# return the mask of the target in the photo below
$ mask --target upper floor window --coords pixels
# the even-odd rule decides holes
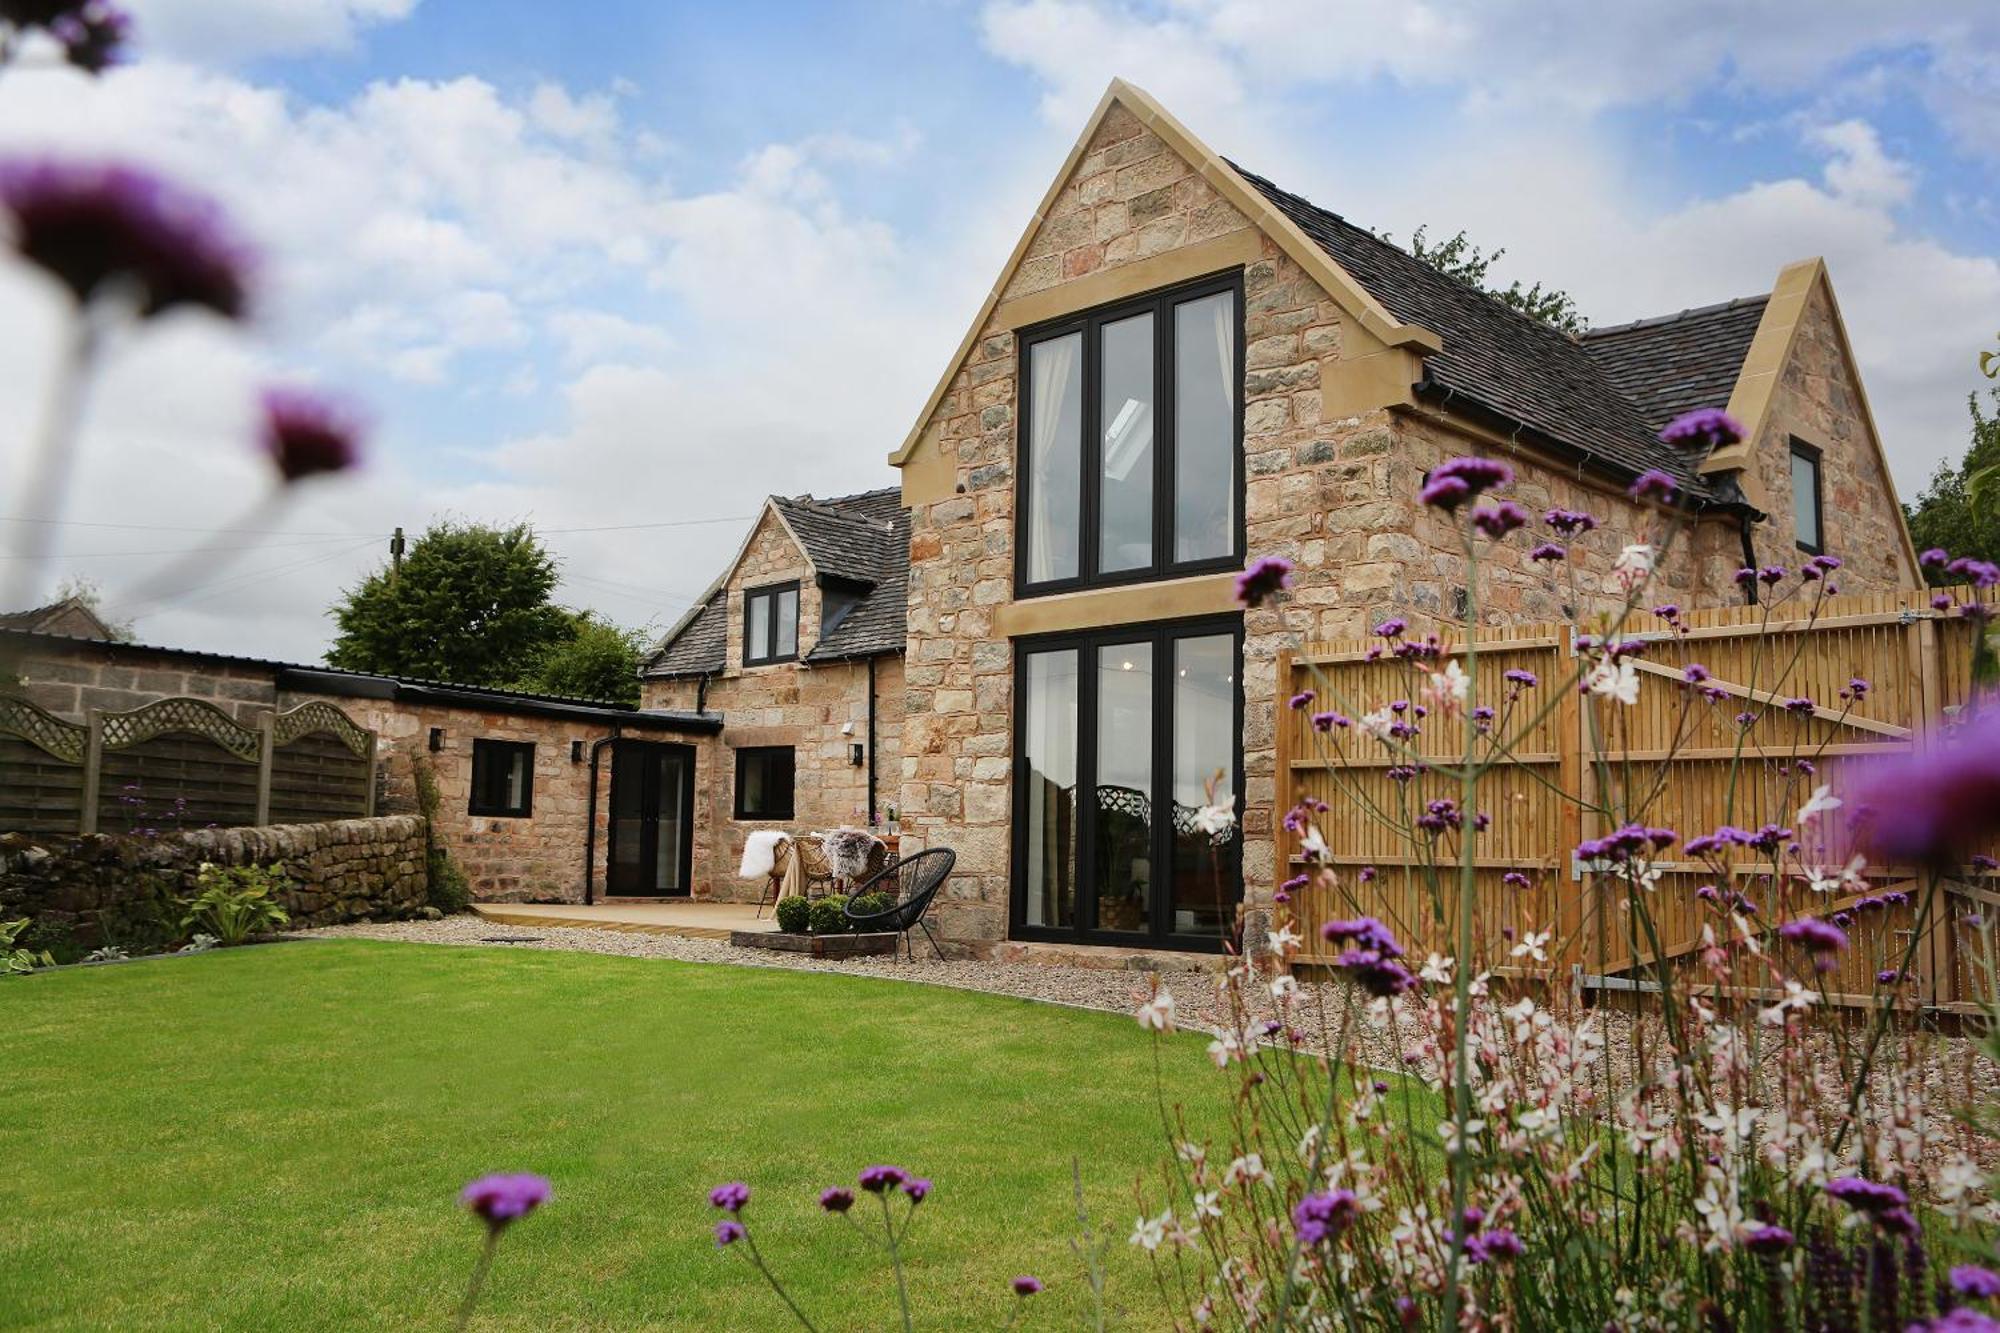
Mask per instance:
[[[747,592],[744,601],[744,642],[743,661],[745,665],[791,661],[798,657],[798,626],[799,584],[795,581]]]
[[[1821,478],[1821,454],[1819,450],[1798,440],[1792,440],[1790,461],[1792,499],[1796,543],[1800,549],[1812,554],[1821,554],[1825,548],[1823,525]]]
[[[501,817],[529,817],[532,811],[533,764],[535,747],[534,743],[475,739],[472,748],[472,774],[468,814]]]
[[[1021,444],[1017,585],[1025,593],[1233,568],[1241,559],[1241,277],[1233,273],[1069,318],[1022,335]]]

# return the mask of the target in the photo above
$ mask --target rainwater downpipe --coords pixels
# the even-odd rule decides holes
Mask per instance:
[[[877,800],[877,777],[876,754],[877,726],[877,658],[871,655],[867,660],[867,782],[868,828],[872,831],[876,826]]]

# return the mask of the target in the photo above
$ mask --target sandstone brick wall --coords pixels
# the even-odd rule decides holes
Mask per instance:
[[[134,949],[163,947],[185,937],[178,900],[193,894],[200,864],[276,866],[295,882],[282,899],[295,928],[411,917],[425,909],[427,890],[425,821],[407,815],[302,825],[200,830],[149,838],[96,835],[0,835],[0,919],[30,918],[40,947],[62,946],[68,960],[105,944]]]
[[[763,890],[763,882],[743,883],[736,878],[747,836],[756,829],[806,830],[868,825],[867,754],[862,765],[852,764],[851,746],[867,742],[869,664],[865,660],[816,664],[794,662],[744,667],[742,622],[744,591],[794,579],[800,580],[800,657],[817,643],[823,602],[806,559],[781,523],[767,513],[728,580],[727,660],[724,671],[706,684],[706,708],[723,713],[726,725],[697,789],[696,881],[717,898],[753,902]],[[756,746],[792,746],[796,764],[794,818],[786,822],[734,819],[735,749]],[[877,810],[883,817],[899,801],[905,669],[901,657],[876,658]],[[645,681],[644,702],[648,708],[693,709],[703,693],[694,679]]]
[[[1625,544],[1662,537],[1658,517],[1631,504],[1617,486],[1581,477],[1575,464],[1537,458],[1418,404],[1337,416],[1323,410],[1321,364],[1357,342],[1332,297],[1268,238],[1244,272],[1246,515],[1249,555],[1284,554],[1300,566],[1292,595],[1245,617],[1245,873],[1251,906],[1266,904],[1273,884],[1275,654],[1308,641],[1358,635],[1389,614],[1456,619],[1469,578],[1457,528],[1413,500],[1425,470],[1449,456],[1478,451],[1509,456],[1521,477],[1514,493],[1525,506],[1587,509],[1603,526],[1579,541],[1568,564],[1534,565],[1520,536],[1490,558],[1480,580],[1480,619],[1489,623],[1560,619],[1568,606],[1585,613],[1609,607],[1611,568]],[[980,333],[921,433],[940,450],[956,493],[913,506],[902,787],[907,845],[951,845],[961,853],[951,899],[939,908],[947,934],[979,943],[1004,937],[1009,900],[1013,650],[994,628],[994,610],[1013,599],[1018,341],[998,318]],[[1245,228],[1251,224],[1136,118],[1114,106],[1056,199],[1002,296],[1011,299]],[[1742,560],[1734,523],[1711,521],[1675,536],[1658,573],[1658,599],[1688,606],[1732,604],[1740,597],[1729,576]]]
[[[1853,593],[1890,592],[1918,587],[1922,581],[1910,563],[1899,509],[1868,433],[1860,389],[1841,344],[1833,305],[1823,284],[1814,283],[1788,357],[1780,373],[1755,442],[1755,470],[1770,518],[1756,530],[1759,560],[1794,568],[1803,557],[1796,544],[1791,473],[1791,440],[1794,436],[1821,450],[1822,523],[1825,550],[1844,559],[1838,580],[1842,590]]]
[[[240,722],[249,723],[258,712],[272,708],[277,695],[271,672],[265,668],[230,664],[125,646],[65,639],[38,643],[24,638],[14,642],[31,647],[11,666],[22,682],[13,688],[18,695],[66,720],[81,722],[90,710],[125,711],[167,696],[188,695],[213,702]]]

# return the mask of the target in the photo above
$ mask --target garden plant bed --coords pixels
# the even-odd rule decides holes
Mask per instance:
[[[899,936],[893,932],[872,932],[831,934],[732,931],[729,940],[733,946],[802,953],[815,957],[834,958],[892,954],[897,950]]]

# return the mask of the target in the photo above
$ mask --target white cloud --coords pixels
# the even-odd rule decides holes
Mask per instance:
[[[1831,154],[1824,171],[1827,187],[1838,196],[1867,208],[1890,209],[1907,202],[1913,192],[1917,176],[1911,165],[1888,156],[1873,125],[1858,119],[1850,119],[1812,130],[1807,141]]]
[[[124,0],[134,19],[137,40],[146,51],[226,63],[268,56],[291,56],[318,50],[348,49],[366,27],[408,18],[418,0]]]

